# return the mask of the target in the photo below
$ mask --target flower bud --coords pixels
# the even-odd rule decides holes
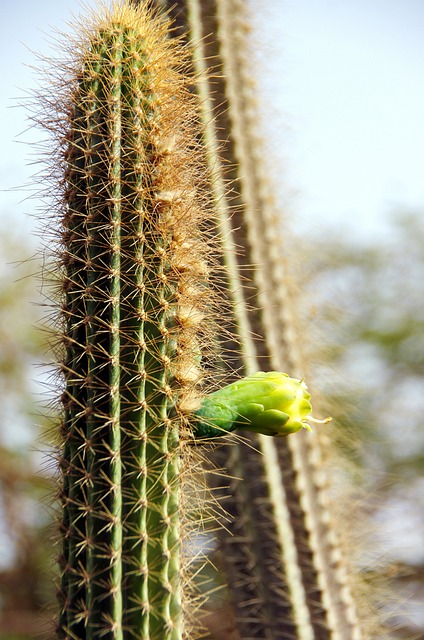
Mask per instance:
[[[312,410],[309,393],[303,380],[292,379],[286,373],[272,372],[259,372],[229,385],[211,394],[204,399],[200,408],[195,414],[196,420],[194,433],[195,437],[215,437],[239,429],[274,436],[285,436],[305,428],[311,431],[308,421],[317,422],[314,418],[308,417]],[[329,422],[328,418],[320,422]]]

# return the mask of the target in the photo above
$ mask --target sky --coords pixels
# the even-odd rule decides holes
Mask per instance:
[[[302,229],[336,226],[342,231],[346,228],[359,238],[384,235],[390,212],[405,208],[419,211],[424,205],[424,74],[421,69],[424,56],[424,3],[420,0],[268,0],[248,0],[252,17],[252,45],[256,55],[252,70],[260,91],[264,140],[271,152],[273,170],[283,206],[288,207],[296,226]],[[23,140],[36,140],[40,136],[33,131],[23,134],[28,124],[24,108],[15,106],[35,83],[35,74],[27,65],[37,64],[34,52],[52,53],[46,38],[57,30],[68,31],[67,20],[85,9],[78,0],[41,0],[37,4],[26,0],[7,3],[7,19],[0,23],[0,63],[2,79],[0,133],[3,150],[0,166],[0,221],[13,219],[15,228],[30,234],[34,223],[23,214],[33,212],[33,201],[22,202],[27,192],[15,188],[26,184],[35,167],[29,167],[31,149]]]
[[[391,212],[400,209],[421,210],[424,203],[424,74],[422,68],[424,57],[424,3],[420,0],[299,0],[267,0],[263,13],[256,11],[255,32],[263,68],[262,83],[275,117],[266,117],[266,129],[280,159],[284,181],[283,188],[294,214],[302,224],[347,226],[359,237],[383,235]],[[250,0],[252,12],[261,4],[258,0]]]

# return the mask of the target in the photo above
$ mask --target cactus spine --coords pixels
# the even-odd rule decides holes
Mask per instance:
[[[204,224],[210,213],[199,195],[203,180],[195,134],[195,109],[184,74],[185,54],[167,35],[168,22],[147,9],[126,3],[106,9],[79,33],[71,65],[67,68],[58,102],[55,132],[60,144],[54,159],[60,158],[65,175],[61,205],[62,345],[64,354],[61,367],[65,378],[60,465],[63,473],[61,534],[62,544],[58,637],[67,640],[121,639],[179,640],[184,633],[182,575],[180,490],[190,428],[188,414],[200,403],[201,359],[210,325],[205,317],[213,304],[207,284],[210,246]]]

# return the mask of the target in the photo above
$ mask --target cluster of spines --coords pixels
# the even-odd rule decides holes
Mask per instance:
[[[209,314],[216,304],[208,284],[212,239],[208,230],[210,212],[201,194],[204,179],[196,135],[196,110],[187,85],[185,51],[167,36],[169,25],[165,19],[142,7],[124,3],[105,10],[79,32],[73,59],[67,69],[62,96],[56,98],[57,126],[44,119],[43,124],[59,138],[59,148],[51,157],[65,169],[60,207],[62,232],[59,265],[61,275],[61,369],[65,383],[59,460],[63,478],[60,494],[62,506],[58,637],[66,640],[122,639],[179,640],[184,630],[181,583],[187,569],[181,566],[181,530],[187,530],[180,507],[181,471],[189,466],[185,463],[186,442],[191,438],[189,414],[200,404],[203,377],[201,361],[207,359],[211,343]],[[57,168],[52,168],[53,182],[57,177]]]

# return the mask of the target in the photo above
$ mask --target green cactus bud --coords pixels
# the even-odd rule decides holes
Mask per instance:
[[[197,419],[195,429],[195,437],[216,437],[240,429],[272,436],[285,436],[299,431],[303,428],[311,430],[308,422],[327,423],[331,419],[317,420],[310,416],[312,408],[305,381],[289,377],[287,373],[273,372],[259,372],[229,385],[213,393],[204,399],[195,415]]]

